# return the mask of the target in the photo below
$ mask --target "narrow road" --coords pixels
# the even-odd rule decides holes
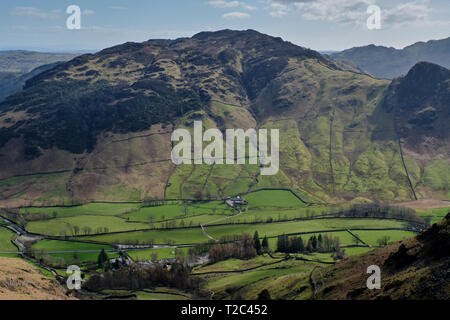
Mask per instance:
[[[229,219],[237,217],[243,214],[243,212],[239,207],[239,212],[235,215],[232,216],[228,216],[224,218],[217,219],[203,224],[200,224],[200,226],[202,230],[202,232],[205,236],[214,241],[219,242],[219,241],[220,240],[216,239],[206,232],[205,227],[206,227],[211,224],[218,222],[225,221]]]
[[[42,268],[53,274],[57,278],[62,278],[55,270],[47,266],[43,265],[36,260],[32,258],[25,255],[25,246],[23,242],[18,239],[21,238],[30,239],[43,238],[38,236],[28,234],[28,232],[20,226],[8,219],[1,216],[0,215],[0,219],[7,223],[7,227],[18,235],[11,241],[21,250],[14,252],[0,252],[3,253],[13,253],[18,254],[25,259],[30,261]]]

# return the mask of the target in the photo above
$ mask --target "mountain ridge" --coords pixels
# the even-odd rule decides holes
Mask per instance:
[[[438,40],[432,40],[425,42],[417,42],[402,49],[397,49],[392,47],[378,46],[373,44],[365,46],[355,47],[336,53],[329,55],[334,59],[340,61],[346,61],[354,64],[368,73],[379,78],[385,78],[392,79],[399,76],[404,75],[417,63],[421,61],[425,61],[437,64],[450,69],[450,60],[449,56],[450,46],[450,37]]]
[[[174,40],[152,40],[141,43],[126,43],[91,54],[83,55],[42,73],[27,81],[25,89],[0,103],[0,194],[4,205],[75,203],[100,200],[137,201],[146,199],[179,198],[221,198],[265,187],[290,188],[310,202],[339,202],[362,198],[366,201],[397,201],[414,199],[407,173],[413,176],[413,188],[419,183],[418,198],[446,198],[448,191],[446,183],[448,138],[442,139],[443,155],[437,158],[432,148],[429,159],[418,161],[405,152],[405,166],[402,160],[395,113],[402,108],[389,108],[389,102],[399,101],[398,90],[401,79],[394,83],[345,70],[317,52],[253,31],[203,32],[193,37]],[[170,133],[177,128],[192,128],[193,120],[202,120],[205,128],[280,128],[280,171],[276,176],[260,177],[258,165],[214,166],[175,166],[170,161]],[[439,101],[446,92],[439,91],[424,100]],[[438,170],[444,172],[438,184],[430,182]],[[413,145],[407,152],[418,152]],[[34,175],[23,179],[23,174]]]

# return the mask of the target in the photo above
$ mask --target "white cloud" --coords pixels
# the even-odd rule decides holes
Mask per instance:
[[[255,10],[258,8],[254,6],[253,6],[243,3],[241,3],[241,7],[247,10]]]
[[[289,10],[288,11],[288,6],[284,4],[276,2],[274,2],[270,4],[270,11],[271,9],[270,15],[274,17],[281,17],[287,14]]]
[[[331,21],[346,24],[366,24],[367,15],[366,11],[368,6],[372,4],[373,0],[314,0],[316,1],[302,2],[294,2],[294,7],[302,13],[302,17],[308,20],[318,20]]]
[[[222,18],[227,19],[242,19],[249,18],[250,16],[249,14],[241,12],[232,12],[228,13],[225,13],[222,17]]]
[[[206,4],[215,8],[235,8],[240,7],[246,10],[255,10],[258,9],[254,6],[248,5],[247,3],[239,1],[234,1],[214,0],[210,0],[212,1],[207,1]]]
[[[240,3],[239,1],[232,1],[216,0],[212,0],[205,3],[216,8],[230,8],[237,7],[241,4]]]
[[[13,16],[20,16],[31,17],[48,20],[55,19],[59,17],[57,13],[59,13],[54,11],[47,12],[37,8],[31,7],[15,7],[11,12],[12,17]]]
[[[267,0],[271,3],[269,8],[271,16],[278,17],[286,14],[291,10],[297,10],[305,20],[329,21],[344,24],[349,24],[365,26],[368,16],[366,11],[369,5],[377,4],[375,0]],[[432,9],[429,0],[416,0],[410,1],[406,1],[393,6],[387,3],[384,5],[380,5],[381,9],[382,27],[393,27],[409,25],[426,24],[430,25],[434,24],[445,25],[450,23],[450,20],[440,21],[431,20]]]
[[[383,19],[386,24],[398,26],[403,25],[420,23],[429,21],[429,16],[432,10],[428,6],[425,1],[415,1],[411,2],[399,4],[393,8],[382,11],[382,15]]]

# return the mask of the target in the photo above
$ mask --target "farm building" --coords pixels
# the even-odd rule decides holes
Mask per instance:
[[[247,205],[248,203],[248,202],[239,196],[235,196],[237,197],[232,197],[226,200],[226,203],[232,207],[242,206],[243,205]]]

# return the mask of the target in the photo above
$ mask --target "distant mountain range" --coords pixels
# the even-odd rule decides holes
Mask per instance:
[[[362,70],[378,78],[392,79],[399,76],[404,75],[417,63],[424,61],[437,64],[450,69],[450,37],[442,40],[433,40],[426,42],[419,42],[401,49],[397,49],[389,47],[370,45],[361,47],[357,47],[345,50],[341,52],[329,54],[333,59],[353,64]]]
[[[58,53],[47,53],[19,50],[14,50],[10,51],[0,51],[0,101],[9,95],[22,90],[25,81],[31,78],[39,73],[49,69],[55,66],[57,62],[64,62],[72,59],[78,55],[76,54]]]
[[[79,54],[65,53],[48,53],[29,51],[17,50],[15,51],[0,51],[0,72],[15,72],[26,73],[40,66],[47,64],[53,63],[59,61],[67,61],[72,59]]]
[[[103,50],[95,54],[86,54],[47,70],[26,81],[25,89],[5,99],[0,105],[0,201],[4,206],[45,205],[91,201],[95,200],[132,201],[147,199],[218,199],[263,188],[291,188],[308,203],[356,203],[372,201],[388,202],[421,198],[450,199],[450,160],[449,114],[450,70],[432,63],[417,63],[403,77],[390,81],[351,71],[317,52],[252,30],[242,31],[223,30],[216,32],[202,32],[192,37],[174,40],[152,40],[141,43],[127,43]],[[171,145],[170,135],[175,128],[192,128],[194,120],[202,120],[205,128],[269,128],[280,129],[280,170],[276,176],[261,176],[259,165],[174,165],[170,159]]]

